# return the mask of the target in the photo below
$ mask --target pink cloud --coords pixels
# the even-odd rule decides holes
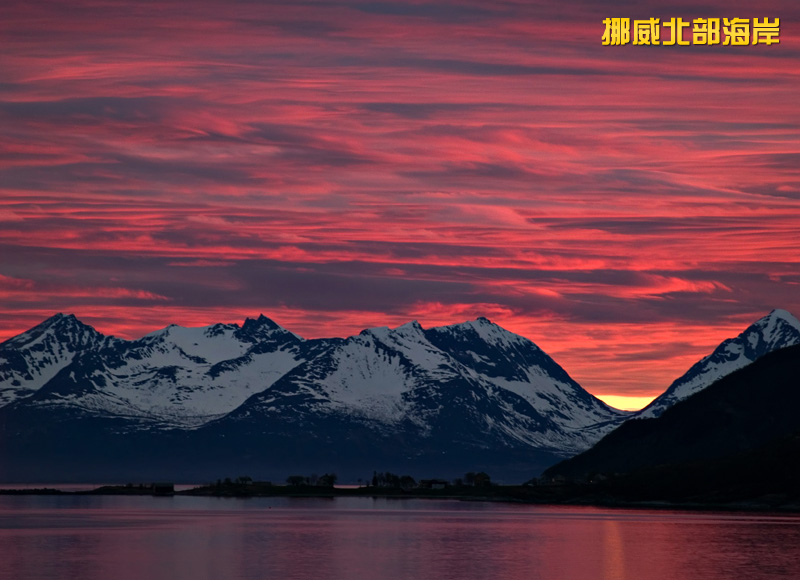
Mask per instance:
[[[102,329],[130,336],[174,322],[192,324],[239,320],[262,311],[301,334],[324,337],[417,318],[431,326],[484,315],[537,341],[585,385],[599,393],[644,396],[656,393],[716,343],[775,305],[800,312],[798,257],[800,253],[800,110],[796,103],[796,6],[772,1],[758,9],[783,18],[780,46],[681,50],[600,47],[601,18],[617,8],[575,1],[566,20],[561,5],[534,3],[251,3],[237,7],[201,0],[189,10],[175,2],[118,5],[112,2],[12,3],[3,7],[0,100],[0,287],[3,337],[23,330],[53,312],[71,309]],[[714,7],[725,13],[750,10],[747,4],[727,2]],[[655,4],[636,7],[655,16],[670,16]],[[685,18],[701,9],[684,2]]]

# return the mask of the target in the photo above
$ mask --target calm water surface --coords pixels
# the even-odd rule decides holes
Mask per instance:
[[[0,496],[0,579],[52,578],[90,580],[243,578],[266,579],[487,579],[658,579],[800,578],[800,517],[744,514],[695,513],[517,505],[429,500],[395,500],[360,498],[312,499],[269,498],[243,499],[192,498]]]

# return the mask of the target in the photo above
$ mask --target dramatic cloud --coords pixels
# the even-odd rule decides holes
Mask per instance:
[[[163,1],[5,2],[0,10],[0,135],[0,337],[10,337],[57,311],[70,311],[105,332],[135,336],[173,322],[190,325],[237,320],[263,312],[308,337],[357,333],[363,327],[418,320],[428,326],[484,315],[540,344],[591,392],[601,395],[654,396],[710,348],[776,306],[800,313],[800,63],[797,4],[785,1],[753,3],[502,2],[271,2]],[[781,17],[780,45],[735,47],[602,47],[603,17]]]

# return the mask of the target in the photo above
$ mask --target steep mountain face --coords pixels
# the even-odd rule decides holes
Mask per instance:
[[[613,426],[619,424],[620,418],[628,415],[601,403],[577,384],[556,362],[531,341],[507,331],[483,318],[473,321],[430,329],[424,333],[429,341],[490,383],[507,390],[525,399],[531,406],[565,430],[577,433],[588,443]]]
[[[591,449],[548,469],[544,477],[583,478],[592,473],[622,474],[652,470],[648,476],[639,478],[642,486],[657,486],[659,474],[681,474],[689,479],[680,484],[689,491],[702,488],[702,482],[692,485],[692,473],[700,473],[704,464],[714,461],[719,466],[728,460],[743,473],[751,467],[745,461],[753,461],[755,450],[762,449],[767,452],[795,440],[800,430],[800,345],[796,345],[766,354],[753,363],[726,376],[707,388],[676,404],[657,418],[630,420],[609,434]],[[766,482],[780,475],[781,466],[775,460],[771,464],[776,472],[759,474]],[[796,464],[796,457],[786,458]],[[737,472],[728,466],[728,473]]]
[[[637,413],[635,417],[646,418],[658,417],[674,404],[702,390],[721,378],[748,365],[765,354],[790,346],[800,344],[800,321],[787,311],[777,309],[750,326],[738,336],[724,341],[712,353],[695,364],[683,376],[678,379],[661,395],[642,410]]]
[[[77,353],[107,346],[115,343],[116,339],[105,337],[92,328],[78,321],[74,315],[65,315],[59,313],[31,329],[0,344],[0,406],[6,405],[18,399],[30,396],[51,380],[58,372],[72,362]]]
[[[542,466],[586,448],[629,415],[609,407],[583,390],[549,357],[534,344],[484,319],[425,330],[416,321],[394,329],[376,328],[346,339],[304,340],[262,316],[240,326],[219,324],[203,328],[168,327],[134,341],[105,338],[71,318],[73,341],[61,346],[62,337],[54,331],[47,345],[50,366],[36,375],[19,372],[0,386],[10,402],[0,409],[0,425],[18,458],[31,456],[46,448],[69,454],[68,440],[82,450],[77,462],[99,453],[113,463],[135,454],[151,459],[161,456],[166,464],[227,461],[237,465],[294,464],[302,458],[317,462],[329,457],[338,458],[339,464],[387,469],[425,465],[455,474],[480,467],[473,462],[491,462],[499,472],[513,462],[518,473],[527,475],[533,462]],[[31,349],[43,333],[35,329],[4,344],[9,361]],[[55,317],[41,326],[57,326],[61,318]]]

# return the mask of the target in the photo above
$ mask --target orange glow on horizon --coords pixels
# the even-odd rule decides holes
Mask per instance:
[[[602,395],[594,395],[598,398],[610,406],[621,410],[630,411],[637,411],[644,408],[656,398],[653,396],[640,397],[636,396]]]

